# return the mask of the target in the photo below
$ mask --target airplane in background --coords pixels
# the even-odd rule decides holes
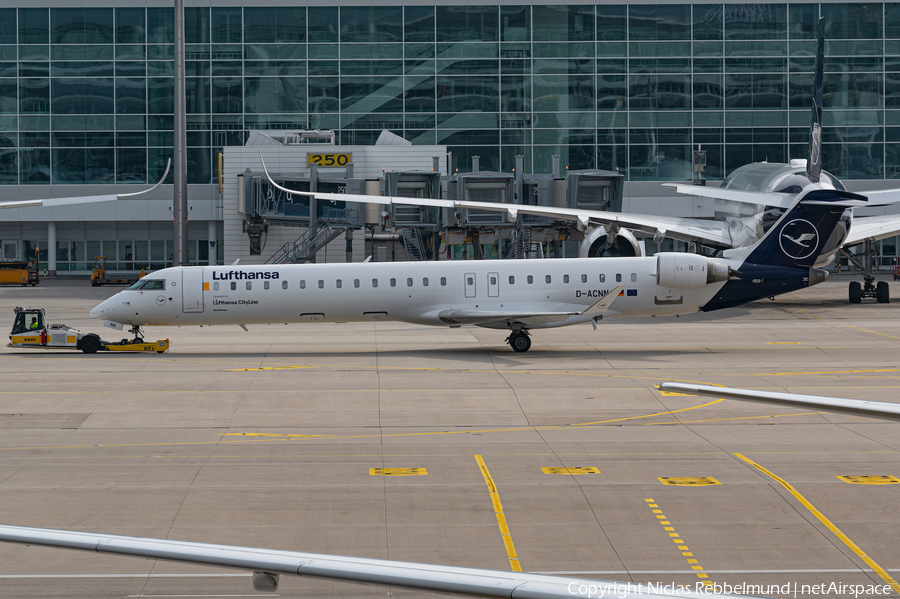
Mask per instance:
[[[675,183],[662,184],[680,194],[713,198],[724,202],[757,205],[756,215],[714,220],[672,217],[499,203],[307,192],[292,190],[278,185],[269,177],[270,184],[287,193],[310,196],[325,200],[367,203],[428,206],[453,209],[474,209],[505,212],[509,222],[516,222],[519,213],[575,222],[577,230],[584,230],[592,225],[600,225],[586,235],[581,251],[582,257],[640,256],[640,248],[631,231],[639,231],[651,235],[656,243],[668,238],[706,246],[718,251],[754,245],[777,221],[809,189],[831,189],[847,191],[841,181],[821,168],[821,149],[824,61],[824,19],[819,19],[819,27],[808,159],[793,159],[788,164],[763,162],[749,164],[736,169],[717,187]],[[872,242],[900,234],[900,214],[857,217],[848,212],[840,227],[827,240],[814,266],[821,268],[832,262],[837,253],[841,253],[862,270],[864,282],[852,281],[849,286],[849,302],[858,304],[863,297],[875,297],[879,303],[889,303],[889,285],[885,280],[875,284]],[[860,192],[882,206],[900,201],[900,189]],[[860,261],[848,248],[865,243],[864,262]]]
[[[117,330],[128,324],[136,340],[141,338],[141,325],[195,325],[396,320],[424,325],[457,327],[471,325],[511,331],[507,341],[516,352],[527,352],[531,345],[529,330],[596,322],[612,315],[642,316],[675,315],[722,309],[804,288],[827,280],[828,272],[814,267],[827,240],[833,237],[853,207],[866,205],[866,198],[849,192],[809,185],[760,241],[749,247],[726,250],[721,258],[709,258],[695,254],[664,252],[651,257],[630,257],[602,259],[510,260],[312,264],[167,268],[151,274],[92,309],[91,314]]]
[[[792,407],[807,408],[823,411],[892,420],[900,420],[900,404],[818,396],[742,389],[670,382],[664,382],[658,387],[662,391],[691,394]]]

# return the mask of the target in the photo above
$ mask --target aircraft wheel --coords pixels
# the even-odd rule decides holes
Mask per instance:
[[[93,354],[100,350],[101,346],[100,340],[98,336],[92,334],[86,336],[82,338],[80,348],[84,353],[89,354]]]
[[[513,350],[520,353],[526,352],[530,349],[531,345],[530,337],[526,333],[519,331],[512,333],[508,339],[508,341]]]
[[[861,284],[857,281],[852,281],[849,285],[849,302],[853,304],[857,304],[861,303],[862,295],[862,291]]]
[[[879,281],[876,286],[876,298],[878,303],[890,303],[889,294],[889,284],[885,281]]]

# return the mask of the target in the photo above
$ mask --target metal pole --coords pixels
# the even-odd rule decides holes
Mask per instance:
[[[183,266],[188,264],[187,241],[187,192],[186,125],[185,42],[184,0],[174,0],[175,33],[174,94],[174,196],[173,201],[174,233],[173,266]]]

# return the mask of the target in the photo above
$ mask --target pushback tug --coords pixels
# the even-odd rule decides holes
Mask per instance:
[[[44,308],[37,309],[17,307],[14,309],[15,317],[8,347],[34,349],[67,349],[80,350],[85,353],[91,354],[101,351],[150,352],[164,353],[169,349],[169,339],[146,342],[136,334],[134,339],[126,339],[116,342],[103,341],[98,335],[91,333],[87,334],[63,324],[46,324]]]

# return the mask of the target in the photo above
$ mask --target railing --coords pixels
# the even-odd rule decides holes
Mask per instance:
[[[294,241],[287,243],[267,260],[265,264],[303,263],[311,261],[319,250],[346,231],[346,226],[332,225],[327,222],[317,222]]]

